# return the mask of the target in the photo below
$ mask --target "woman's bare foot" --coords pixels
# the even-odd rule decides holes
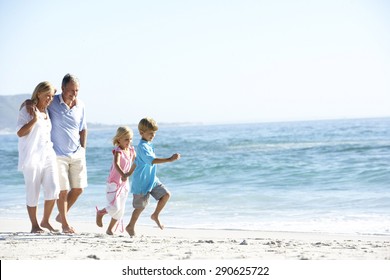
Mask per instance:
[[[61,215],[59,214],[58,214],[55,219],[58,223],[62,223]]]
[[[158,215],[152,214],[151,217],[152,220],[155,221],[159,228],[162,230],[164,229],[164,225],[160,223]]]
[[[43,229],[38,226],[33,226],[31,230],[31,233],[36,233],[40,234],[45,232]]]
[[[56,233],[60,231],[58,229],[54,229],[50,224],[49,222],[41,222],[40,226],[47,229],[52,233]]]
[[[132,228],[128,226],[125,228],[126,232],[131,236],[129,237],[134,237],[135,236],[135,232],[134,228]]]
[[[101,209],[103,210],[98,210],[96,213],[96,222],[97,226],[102,227],[103,227],[103,222],[102,220],[104,215],[107,213],[105,209]]]
[[[113,232],[111,230],[107,230],[106,233],[108,235],[113,235]]]

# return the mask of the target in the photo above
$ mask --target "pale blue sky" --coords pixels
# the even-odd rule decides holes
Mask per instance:
[[[81,81],[80,97],[86,103],[89,121],[114,124],[137,123],[143,116],[152,116],[159,122],[195,122],[216,123],[390,116],[390,2],[385,0],[264,1],[258,0],[215,1],[211,0],[144,1],[122,0],[97,1],[81,0],[54,1],[0,0],[0,95],[30,93],[40,81],[49,80],[60,88],[61,79],[67,72],[74,73]]]

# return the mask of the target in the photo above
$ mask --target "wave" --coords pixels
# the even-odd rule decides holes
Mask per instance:
[[[8,135],[17,133],[15,131],[15,129],[7,128],[2,128],[4,129],[0,129],[0,135]]]

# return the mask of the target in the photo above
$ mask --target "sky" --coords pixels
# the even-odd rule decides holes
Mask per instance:
[[[108,124],[134,124],[147,115],[159,122],[231,123],[373,117],[390,117],[390,2],[386,0],[326,0],[322,1],[208,0],[111,0],[107,1],[87,0],[46,1],[42,0],[0,0],[0,95],[31,93],[39,82],[49,80],[60,92],[62,77],[67,73],[75,74],[80,80],[79,98],[86,103],[88,122]]]

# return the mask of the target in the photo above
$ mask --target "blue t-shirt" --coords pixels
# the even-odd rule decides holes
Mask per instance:
[[[54,96],[53,100],[48,109],[52,124],[51,138],[55,151],[58,156],[69,156],[76,152],[80,147],[80,131],[87,129],[85,107],[83,103],[78,99],[76,105],[71,108],[64,103],[61,93]]]
[[[157,171],[157,165],[152,163],[156,157],[152,143],[141,139],[136,149],[136,159],[135,161],[136,167],[133,174],[131,192],[134,194],[142,194],[144,195],[151,191],[156,185],[160,183],[160,182],[156,175]]]

